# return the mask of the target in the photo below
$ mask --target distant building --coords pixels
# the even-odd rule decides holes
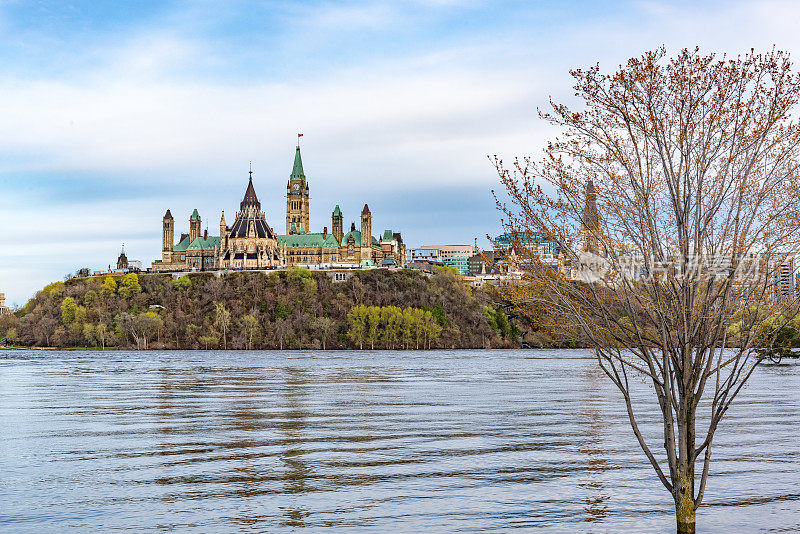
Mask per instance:
[[[789,256],[782,259],[775,267],[774,272],[775,284],[775,300],[794,299],[797,295],[796,285],[795,281],[796,277],[794,267],[794,258]]]
[[[495,237],[493,241],[496,251],[507,254],[516,248],[520,248],[527,249],[532,256],[537,257],[540,261],[546,265],[557,266],[559,262],[560,249],[555,241],[542,232],[518,232],[514,233],[508,233]],[[516,249],[517,256],[522,256],[521,251]]]
[[[125,251],[124,244],[117,261],[117,270],[128,270],[128,263],[127,256]]]
[[[184,271],[228,269],[269,269],[294,265],[307,266],[346,264],[353,266],[401,267],[406,264],[406,248],[399,232],[385,229],[378,239],[372,235],[372,215],[366,203],[361,211],[359,228],[353,221],[347,234],[343,230],[343,216],[338,204],[331,214],[331,233],[325,226],[320,233],[310,232],[310,201],[309,186],[303,167],[299,145],[295,153],[294,163],[286,188],[286,234],[280,235],[268,224],[253,185],[252,169],[247,188],[232,226],[227,226],[224,211],[221,217],[218,236],[200,235],[201,219],[196,209],[190,218],[189,234],[182,234],[178,244],[174,244],[174,221],[169,209],[163,219],[162,234],[162,259],[153,262],[152,271]]]
[[[472,256],[468,259],[468,276],[477,277],[475,276],[497,275],[504,274],[502,267],[507,266],[506,253],[502,251],[486,251]]]
[[[586,186],[585,203],[581,219],[581,251],[593,254],[599,254],[598,239],[602,231],[602,227],[597,206],[597,196],[593,181],[589,179]]]
[[[469,270],[468,261],[471,256],[475,254],[476,247],[472,245],[438,245],[436,246],[423,246],[412,250],[412,261],[421,261],[440,262],[446,266],[456,268],[462,276],[467,275]]]
[[[0,293],[0,316],[6,315],[10,313],[10,311],[8,307],[6,307],[5,302],[5,295],[4,293]]]
[[[124,243],[122,248],[117,260],[116,268],[116,272],[140,272],[142,269],[142,262],[138,260],[129,260],[126,253]]]

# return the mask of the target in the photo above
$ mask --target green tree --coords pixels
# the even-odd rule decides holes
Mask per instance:
[[[7,344],[14,345],[19,342],[19,339],[16,328],[12,328],[7,329],[5,336],[5,340]]]
[[[83,325],[82,333],[84,338],[89,346],[94,346],[97,341],[97,334],[95,324],[87,323]]]
[[[172,283],[174,288],[180,291],[187,290],[191,288],[192,284],[190,277],[186,275],[173,280]]]
[[[251,314],[246,314],[242,319],[242,324],[244,328],[248,341],[248,349],[252,351],[254,337],[257,333],[259,328],[259,323],[258,319]]]
[[[111,296],[115,295],[117,291],[118,285],[116,281],[113,277],[105,277],[103,281],[102,286],[101,292],[106,296]]]
[[[363,349],[363,345],[366,338],[366,307],[362,305],[354,306],[347,314],[349,327],[348,330],[348,336],[353,343],[357,343],[359,345],[359,349]]]
[[[137,294],[141,293],[142,289],[140,284],[139,277],[136,273],[129,273],[123,277],[118,289],[120,297],[127,299]]]
[[[205,350],[209,350],[209,346],[214,347],[218,345],[219,341],[219,337],[213,333],[208,333],[199,337],[199,342],[204,346]]]
[[[227,332],[229,328],[231,320],[231,314],[222,302],[215,302],[215,319],[214,323],[222,332],[224,346],[224,350],[227,350]]]
[[[289,315],[289,308],[286,304],[282,302],[278,302],[275,306],[274,312],[274,316],[276,320],[286,320]]]
[[[61,308],[61,312],[62,324],[69,325],[75,322],[76,314],[78,307],[75,301],[72,297],[67,297],[62,301]]]
[[[367,308],[366,319],[366,338],[369,342],[372,350],[374,350],[375,343],[380,337],[380,308],[371,306]]]
[[[326,350],[326,343],[330,336],[336,329],[336,322],[327,317],[319,317],[315,319],[314,328],[321,342],[323,350]]]

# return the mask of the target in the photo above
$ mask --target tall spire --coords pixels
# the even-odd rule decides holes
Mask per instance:
[[[289,180],[305,182],[305,180],[299,144],[296,149],[296,150],[292,172]]]
[[[257,210],[260,210],[260,203],[255,192],[252,179],[252,161],[250,164],[249,178],[249,182],[244,196],[242,201],[240,205],[240,209],[243,210],[247,207],[251,206],[255,206]]]

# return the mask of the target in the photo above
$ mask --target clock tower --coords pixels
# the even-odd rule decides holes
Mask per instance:
[[[309,189],[303,169],[299,144],[297,145],[293,167],[287,186],[286,232],[290,235],[292,226],[294,226],[297,232],[302,231],[309,234],[310,228],[309,205]]]

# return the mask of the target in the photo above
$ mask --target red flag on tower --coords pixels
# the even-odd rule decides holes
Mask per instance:
[[[296,134],[298,135],[298,138],[303,136],[303,134],[301,133]]]

